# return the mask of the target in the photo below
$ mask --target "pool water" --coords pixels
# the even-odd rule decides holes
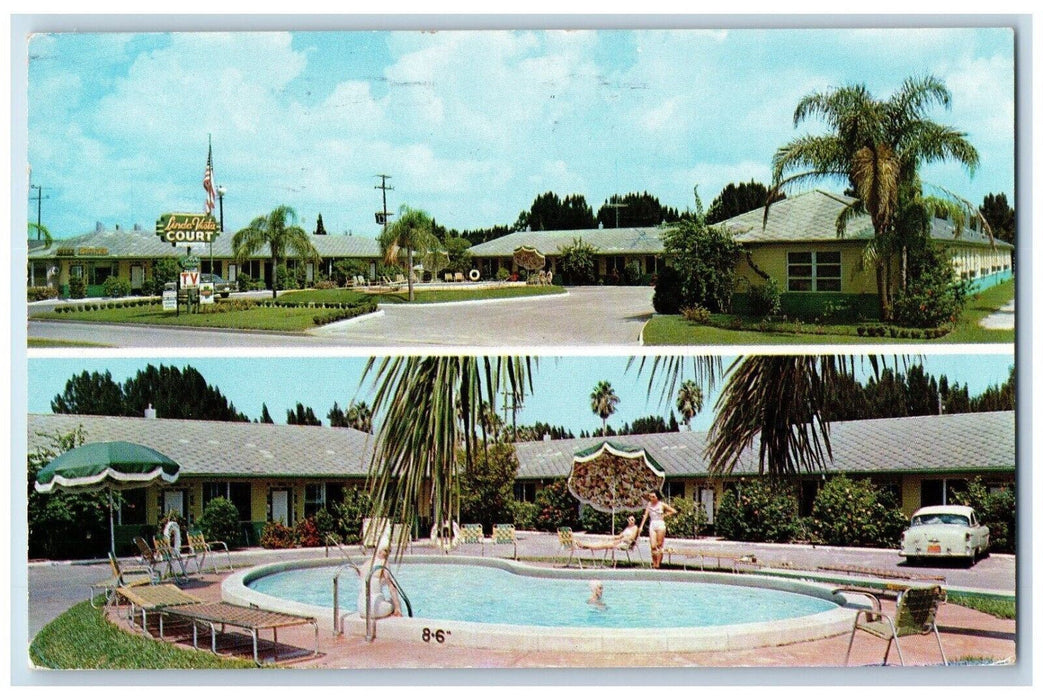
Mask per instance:
[[[412,604],[414,617],[515,625],[622,628],[700,627],[772,621],[822,613],[837,607],[834,603],[812,596],[757,587],[694,582],[601,579],[604,586],[603,600],[606,608],[600,609],[586,603],[590,595],[587,578],[561,579],[514,574],[496,567],[407,563],[392,570]],[[265,594],[302,603],[332,608],[332,580],[337,567],[321,567],[286,571],[261,577],[248,584],[250,588]],[[340,583],[340,606],[343,611],[355,610],[359,583],[352,569],[342,571]]]

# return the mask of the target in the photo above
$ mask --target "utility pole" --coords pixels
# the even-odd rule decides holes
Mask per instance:
[[[391,179],[391,175],[379,174],[374,176],[381,178],[381,184],[374,187],[382,191],[382,211],[377,213],[377,223],[382,225],[385,233],[387,229],[389,216],[391,216],[387,209],[387,192],[395,189],[387,184],[387,180]]]
[[[503,390],[503,400],[504,422],[506,423],[508,416],[507,410],[511,409],[512,440],[517,438],[517,410],[523,407],[524,405],[513,392],[509,392],[506,386]],[[512,400],[508,405],[508,396]]]
[[[621,208],[625,208],[629,205],[616,201],[618,202],[609,203],[605,205],[607,208],[611,208],[615,209],[615,228],[618,229],[619,227],[619,211]]]
[[[42,191],[47,188],[37,185],[30,184],[30,190],[34,189],[37,190],[36,196],[30,195],[30,199],[35,199],[37,204],[37,240],[40,240],[42,235],[42,199],[49,199],[49,196],[43,196]]]

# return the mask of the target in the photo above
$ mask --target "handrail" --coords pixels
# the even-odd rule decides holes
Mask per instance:
[[[382,564],[379,564],[371,569],[365,581],[365,599],[366,641],[372,642],[376,634],[376,619],[372,617],[372,612],[371,608],[372,602],[371,597],[372,579],[374,574],[382,570],[386,571],[400,598],[404,602],[408,617],[412,617],[413,613],[410,601],[408,597],[399,585],[396,578],[391,570]]]
[[[329,558],[330,543],[334,544],[341,553],[344,559],[350,559],[350,555],[344,550],[342,544],[331,535],[327,534],[324,539],[325,547],[325,557]]]
[[[334,631],[339,635],[343,635],[343,625],[339,613],[339,578],[344,569],[349,566],[355,571],[357,576],[361,578],[361,571],[359,567],[349,559],[337,569],[333,578],[333,603],[334,617],[333,615]]]

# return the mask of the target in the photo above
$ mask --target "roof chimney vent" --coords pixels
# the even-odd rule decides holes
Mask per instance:
[[[549,432],[544,434],[542,438],[544,442],[546,442],[551,440],[551,436]]]
[[[144,412],[144,417],[147,419],[157,419],[157,413],[150,402],[148,406]]]
[[[95,232],[99,233],[104,232],[105,228],[103,223],[99,221],[96,222]]]

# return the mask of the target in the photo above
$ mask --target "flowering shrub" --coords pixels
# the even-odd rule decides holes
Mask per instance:
[[[307,518],[299,521],[295,526],[293,534],[295,543],[299,546],[304,547],[316,547],[321,546],[323,540],[313,518]]]
[[[295,546],[295,541],[294,532],[288,527],[281,522],[270,522],[266,523],[263,529],[260,542],[262,547],[270,549],[287,549]]]
[[[967,282],[957,279],[950,261],[944,258],[935,250],[929,248],[910,256],[909,280],[905,288],[896,290],[892,310],[893,321],[900,326],[919,328],[935,328],[944,324],[955,322],[962,312],[965,304],[968,288]]]
[[[708,517],[702,503],[694,500],[682,497],[674,497],[670,503],[678,512],[669,519],[669,531],[672,536],[687,538],[697,538],[706,528]]]
[[[710,312],[705,308],[698,304],[697,304],[681,309],[681,313],[685,320],[693,323],[706,324],[710,319]]]
[[[568,490],[566,479],[558,479],[536,493],[535,504],[538,510],[535,524],[537,530],[554,532],[558,527],[565,526],[574,527],[578,526],[578,503]]]
[[[716,533],[726,539],[751,542],[787,542],[796,534],[798,503],[792,488],[782,484],[774,484],[765,478],[752,479],[740,479],[735,490],[727,490],[720,500],[715,521]]]
[[[516,529],[521,530],[535,530],[539,510],[535,503],[522,501],[512,500],[511,505],[513,515],[513,519]]]
[[[27,301],[31,302],[57,298],[58,296],[58,290],[52,287],[40,286],[35,287],[28,287],[26,291],[27,293]]]
[[[879,490],[867,479],[855,481],[841,474],[828,480],[818,492],[813,505],[809,527],[811,534],[816,540],[828,545],[851,546],[896,547],[899,543],[901,534],[907,525],[907,521],[890,494]]]

